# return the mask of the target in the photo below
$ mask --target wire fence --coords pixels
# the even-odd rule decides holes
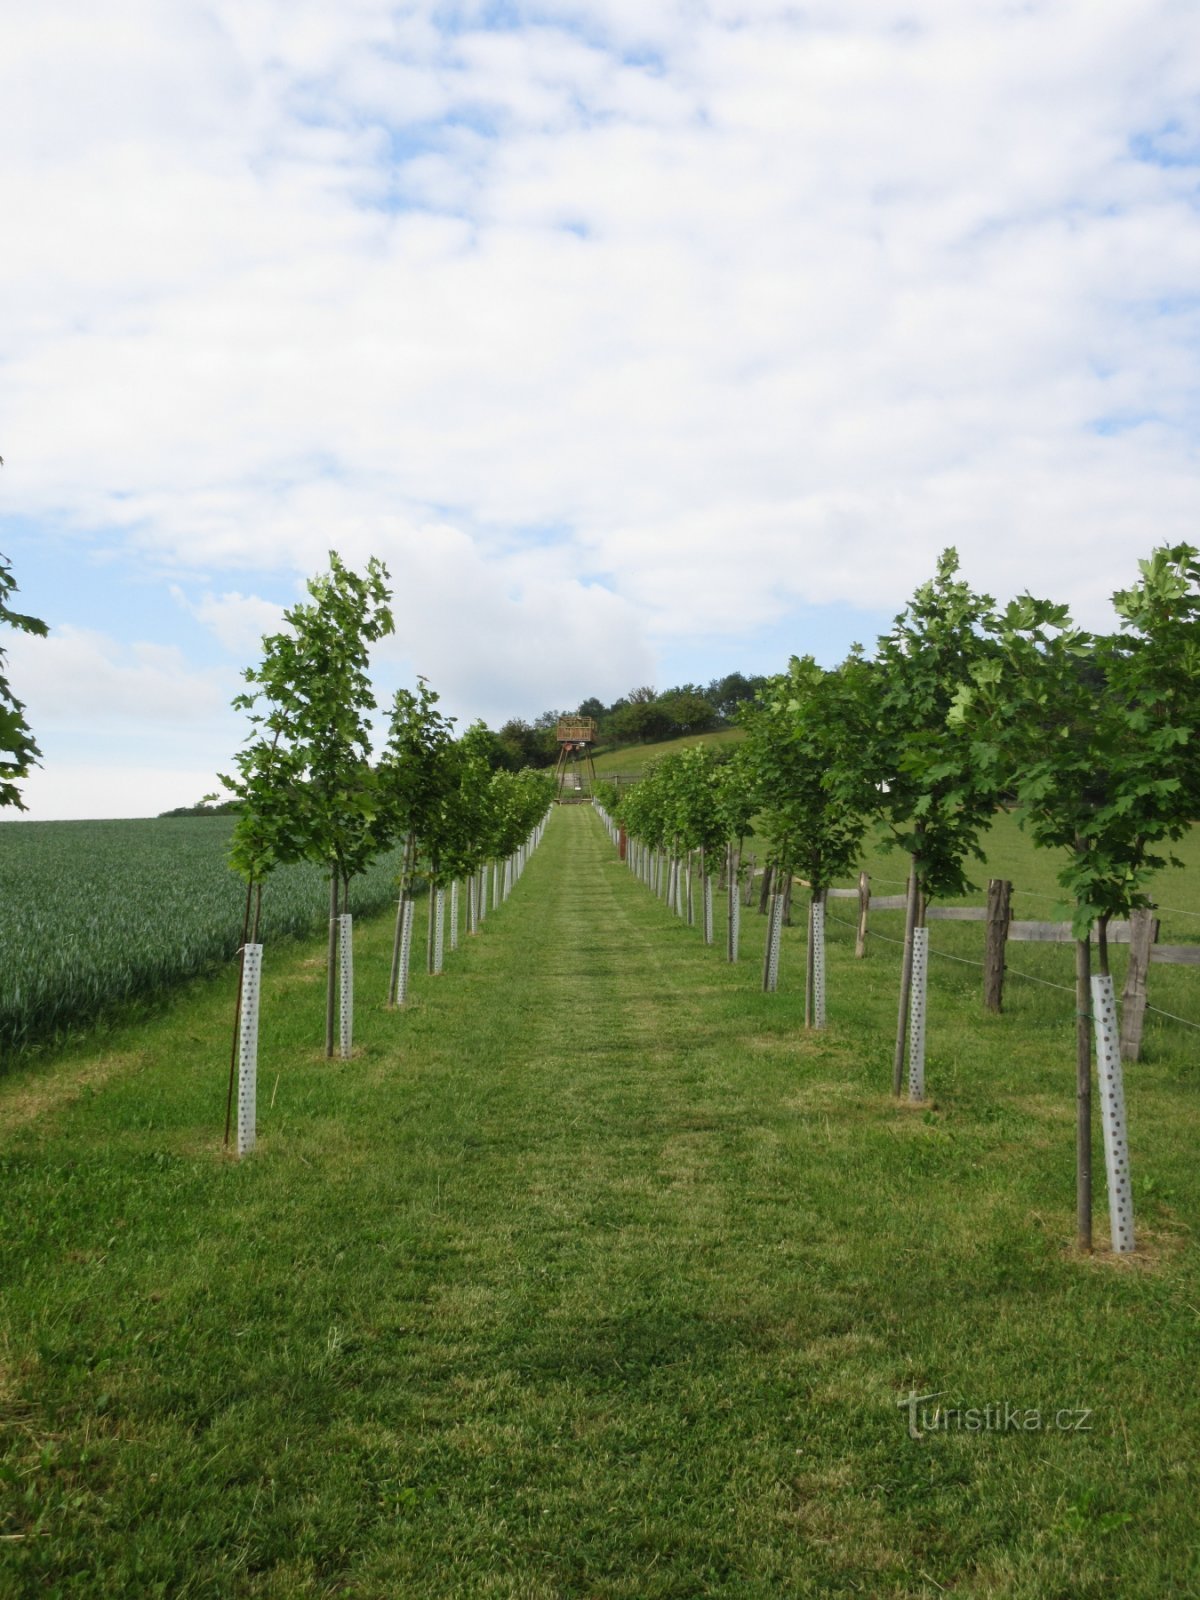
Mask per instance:
[[[1075,998],[1075,988],[1011,967],[1006,962],[1005,975],[1059,991]],[[985,963],[931,946],[927,947],[929,955],[960,964],[974,967],[981,971],[985,970]],[[1177,1015],[1147,1002],[1145,1010],[1200,1032],[1200,1022]],[[881,934],[872,929],[868,929],[866,935],[869,939],[876,940],[903,948],[904,940]],[[827,911],[826,915],[827,921],[839,924],[857,932],[857,924]],[[880,883],[894,883],[898,880],[877,879]]]

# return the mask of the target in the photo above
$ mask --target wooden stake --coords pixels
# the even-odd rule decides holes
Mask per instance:
[[[1008,880],[991,879],[988,884],[984,986],[984,1003],[987,1010],[998,1014],[1002,1011],[1006,950],[1009,926],[1011,919],[1011,884]]]
[[[866,871],[861,871],[859,877],[858,885],[859,899],[859,915],[854,956],[857,960],[865,958],[869,907],[870,903],[870,879]]]
[[[1158,939],[1159,924],[1151,909],[1132,910],[1130,917],[1131,932],[1127,973],[1122,998],[1120,1041],[1120,1055],[1125,1062],[1139,1060],[1144,1016],[1147,1004],[1147,977],[1152,947]]]

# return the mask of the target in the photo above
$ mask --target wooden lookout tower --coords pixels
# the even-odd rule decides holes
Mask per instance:
[[[585,766],[590,780],[589,792],[594,787],[596,776],[591,751],[597,736],[597,724],[593,718],[575,715],[559,717],[557,735],[559,750],[555,773],[558,783],[558,803],[570,803],[583,798],[583,770]],[[570,791],[565,797],[564,790]]]

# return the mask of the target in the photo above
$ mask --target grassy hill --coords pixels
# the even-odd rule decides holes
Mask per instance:
[[[663,755],[695,745],[725,746],[742,740],[745,736],[742,728],[729,728],[661,742],[602,748],[595,758],[596,771],[601,776],[616,774],[629,775],[640,774],[651,761]]]

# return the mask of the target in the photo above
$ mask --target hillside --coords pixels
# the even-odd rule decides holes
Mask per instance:
[[[636,744],[613,747],[603,747],[595,757],[595,766],[599,776],[611,776],[615,774],[640,774],[651,761],[667,754],[695,745],[727,746],[741,741],[745,736],[742,728],[728,728],[655,743]]]

